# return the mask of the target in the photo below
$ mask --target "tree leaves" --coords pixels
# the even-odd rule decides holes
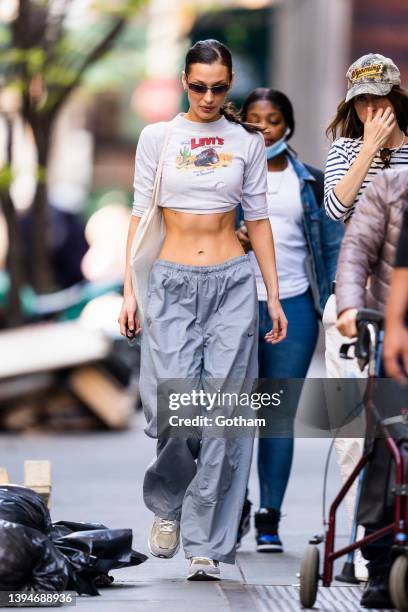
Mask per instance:
[[[8,191],[14,179],[14,174],[10,165],[4,165],[0,170],[0,192],[4,192]]]

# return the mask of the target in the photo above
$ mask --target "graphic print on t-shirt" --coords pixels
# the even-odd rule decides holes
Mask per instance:
[[[176,168],[179,170],[185,170],[192,171],[194,175],[199,175],[212,173],[218,168],[231,166],[233,158],[232,154],[220,151],[224,145],[224,138],[216,136],[206,137],[192,138],[188,140],[182,140],[180,148],[179,155],[176,156]]]

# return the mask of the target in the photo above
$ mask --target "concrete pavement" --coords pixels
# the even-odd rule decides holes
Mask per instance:
[[[118,609],[149,610],[206,612],[210,609],[222,611],[255,609],[263,612],[271,610],[298,610],[297,574],[304,548],[310,536],[321,531],[321,503],[324,462],[329,444],[329,440],[319,439],[311,440],[297,439],[292,476],[283,508],[281,535],[285,545],[285,552],[282,556],[255,553],[253,531],[245,537],[235,566],[222,565],[223,582],[219,583],[189,583],[185,581],[187,563],[182,552],[169,561],[151,558],[141,566],[114,571],[115,581],[112,586],[101,591],[103,597],[79,598],[77,604],[83,612],[94,610],[113,611]],[[53,520],[61,519],[100,522],[112,527],[130,527],[134,534],[134,549],[147,553],[147,535],[152,518],[141,499],[141,487],[144,471],[154,452],[154,441],[147,438],[142,431],[143,417],[138,413],[132,430],[116,433],[111,432],[64,435],[0,435],[0,465],[7,465],[13,481],[22,482],[24,459],[50,459],[52,463],[53,486],[51,511]],[[358,610],[359,589],[347,587],[336,587],[322,590],[319,610]],[[333,460],[329,475],[329,499],[339,488],[337,468]],[[250,484],[250,496],[256,509],[258,501],[257,475],[253,465]],[[345,513],[339,513],[339,543],[346,540]]]

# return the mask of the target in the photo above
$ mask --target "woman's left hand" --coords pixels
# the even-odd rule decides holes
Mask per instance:
[[[336,327],[340,333],[344,336],[351,338],[357,336],[356,317],[358,310],[357,308],[350,308],[343,311],[337,320]]]
[[[265,340],[272,344],[276,344],[284,340],[287,334],[288,321],[287,320],[281,305],[278,299],[273,300],[268,300],[268,308],[269,314],[273,324],[272,330],[265,335]]]

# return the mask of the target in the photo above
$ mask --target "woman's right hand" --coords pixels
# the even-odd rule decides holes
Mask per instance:
[[[341,313],[337,318],[336,327],[340,334],[347,337],[352,338],[357,337],[357,331],[356,320],[358,309],[356,308],[348,308]]]
[[[131,340],[140,333],[141,329],[139,319],[136,318],[137,308],[137,304],[135,296],[131,292],[131,294],[124,295],[123,302],[118,321],[120,325],[120,334]]]
[[[384,110],[380,108],[373,114],[373,108],[369,106],[367,109],[367,117],[364,126],[363,146],[373,155],[374,155],[382,148],[389,138],[396,124],[396,118],[391,107],[388,107]]]

